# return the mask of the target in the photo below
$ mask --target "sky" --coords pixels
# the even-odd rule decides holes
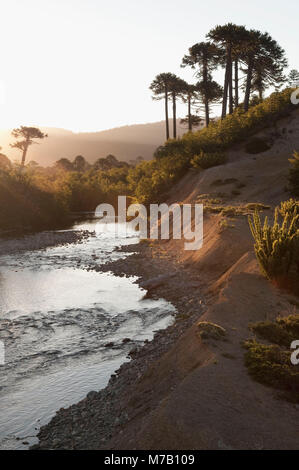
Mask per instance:
[[[163,103],[152,100],[149,85],[156,75],[162,72],[172,72],[190,82],[194,81],[193,71],[180,68],[182,58],[193,44],[205,40],[205,36],[214,25],[232,22],[269,32],[286,51],[290,67],[299,69],[297,40],[299,5],[297,0],[280,1],[276,0],[254,0],[250,2],[214,0],[203,1],[193,0],[0,0],[0,16],[1,20],[0,37],[1,48],[0,65],[0,128],[9,128],[21,125],[32,125],[65,128],[75,132],[101,130],[131,124],[159,121],[163,119]],[[178,113],[181,117],[186,114],[185,106],[179,104]],[[215,74],[215,80],[222,81],[222,72]]]

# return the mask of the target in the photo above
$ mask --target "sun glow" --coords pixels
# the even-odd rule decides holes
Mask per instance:
[[[146,2],[138,0],[108,2],[101,0],[0,0],[1,12],[1,23],[0,36],[1,44],[0,127],[9,128],[21,125],[34,125],[66,128],[75,131],[95,131],[133,123],[153,122],[163,119],[163,109],[160,102],[152,101],[148,87],[155,75],[162,72],[171,71],[190,81],[194,80],[192,71],[180,68],[180,61],[190,45],[205,39],[205,32],[212,26],[230,21],[265,30],[264,20],[256,17],[254,5],[236,5],[235,0],[228,0],[225,5],[219,0],[213,0],[207,4],[199,4],[197,0],[188,0],[184,2],[175,2],[175,9],[172,0]],[[284,7],[279,1],[269,2],[267,26],[273,36],[287,51],[291,66],[297,67],[296,37],[298,4],[291,0],[293,15],[288,20],[288,28],[284,30],[281,25],[281,14]],[[185,106],[178,105],[178,115],[182,116],[186,114]],[[187,11],[194,11],[193,15],[187,15]],[[222,83],[222,70],[218,78]],[[254,0],[253,4],[259,5],[258,1]]]

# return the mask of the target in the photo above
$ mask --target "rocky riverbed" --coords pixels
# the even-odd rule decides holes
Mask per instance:
[[[109,439],[122,431],[122,427],[126,421],[131,419],[123,405],[124,400],[153,363],[159,359],[175,342],[182,334],[200,315],[204,306],[204,302],[200,295],[200,286],[197,273],[186,267],[172,257],[168,256],[165,250],[158,245],[150,246],[146,243],[141,244],[122,247],[125,251],[131,251],[132,255],[127,258],[108,263],[101,267],[101,271],[112,272],[118,276],[128,276],[137,275],[139,284],[150,279],[156,279],[160,277],[161,281],[147,295],[153,298],[164,298],[172,303],[177,309],[175,323],[164,330],[156,332],[153,340],[131,350],[129,354],[131,361],[123,364],[111,377],[107,387],[100,391],[90,391],[86,398],[66,409],[60,409],[52,420],[46,426],[42,427],[38,435],[39,443],[34,449],[94,449],[109,448]]]
[[[73,243],[83,243],[83,241],[91,235],[87,230],[66,230],[64,231],[46,231],[32,234],[25,237],[15,238],[2,238],[0,242],[0,255],[8,255],[20,252],[40,250],[56,246],[65,245]]]

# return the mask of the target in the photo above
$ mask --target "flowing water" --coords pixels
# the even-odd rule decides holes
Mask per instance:
[[[0,449],[25,449],[37,441],[35,436],[40,426],[48,422],[59,408],[68,406],[84,398],[89,391],[104,388],[111,374],[124,362],[133,346],[153,337],[154,331],[172,324],[174,308],[167,301],[143,299],[145,292],[134,283],[135,278],[126,278],[100,272],[100,264],[130,255],[116,250],[119,246],[137,242],[136,232],[126,233],[124,226],[118,226],[117,238],[113,236],[114,227],[108,224],[102,225],[96,219],[75,224],[74,229],[88,230],[93,233],[82,243],[39,250],[0,257],[0,339],[5,345],[5,364],[0,366]],[[131,342],[122,342],[126,338],[130,338]]]

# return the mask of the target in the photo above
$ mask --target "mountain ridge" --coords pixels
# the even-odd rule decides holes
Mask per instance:
[[[48,134],[48,137],[38,145],[32,145],[28,152],[28,162],[33,160],[43,166],[50,166],[56,161],[61,158],[68,158],[72,160],[78,155],[83,155],[91,164],[98,158],[113,154],[120,160],[127,161],[133,160],[140,156],[147,160],[151,159],[156,148],[165,142],[165,121],[159,121],[151,123],[127,125],[96,132],[80,132],[76,133],[68,129],[45,127],[39,127],[42,131]],[[2,147],[2,153],[6,154],[13,162],[15,160],[20,161],[20,152],[9,145],[15,140],[11,135],[11,129],[0,129],[0,144]],[[178,134],[181,135],[187,131],[180,123],[179,118],[177,122]],[[170,126],[172,129],[172,120],[170,120]]]

